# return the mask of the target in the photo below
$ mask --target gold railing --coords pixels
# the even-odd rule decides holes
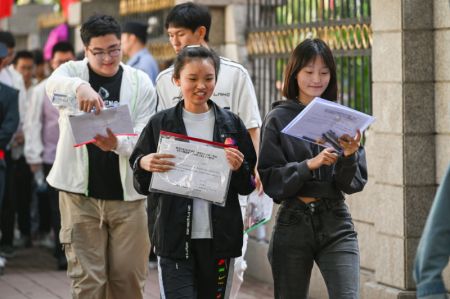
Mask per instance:
[[[173,48],[170,43],[166,43],[160,42],[158,43],[152,43],[148,45],[148,49],[154,58],[158,61],[166,61],[174,59],[176,56],[176,54]]]
[[[120,0],[120,7],[119,11],[120,15],[126,15],[130,14],[139,13],[151,12],[161,10],[167,8],[173,7],[175,4],[175,0]]]
[[[370,25],[364,24],[355,24],[353,25],[342,25],[319,27],[301,28],[256,32],[249,33],[247,40],[247,48],[249,55],[289,54],[300,42],[306,38],[321,38],[329,45],[332,50],[356,50],[371,49],[373,37]]]
[[[57,26],[65,22],[65,19],[61,12],[52,12],[54,13],[49,13],[40,15],[38,18],[38,27],[42,29],[45,28],[49,28]]]

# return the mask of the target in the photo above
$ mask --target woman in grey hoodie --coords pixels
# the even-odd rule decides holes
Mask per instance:
[[[275,103],[263,122],[258,169],[265,192],[277,203],[281,204],[278,213],[269,248],[269,260],[271,264],[274,281],[275,298],[307,298],[312,266],[316,262],[325,280],[330,298],[359,298],[359,252],[356,232],[347,206],[344,202],[344,195],[361,191],[367,180],[367,171],[364,150],[360,144],[361,136],[359,132],[353,137],[346,135],[339,137],[338,141],[341,149],[328,148],[283,134],[280,131],[317,96],[334,102],[337,96],[336,69],[331,49],[320,39],[307,39],[297,46],[293,52],[286,68],[283,95],[287,99]]]

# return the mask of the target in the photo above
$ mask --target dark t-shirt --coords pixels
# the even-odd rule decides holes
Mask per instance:
[[[111,151],[107,152],[103,151],[93,144],[88,144],[89,170],[88,195],[90,197],[106,200],[123,200],[123,189],[121,183],[119,168],[119,158],[117,154]],[[118,72],[112,77],[104,77],[97,74],[89,67],[89,82],[92,88],[100,94],[105,101],[115,101],[119,102],[120,98],[120,92],[123,70],[121,66]]]

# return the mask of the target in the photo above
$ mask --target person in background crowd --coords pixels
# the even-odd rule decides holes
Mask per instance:
[[[415,260],[413,276],[417,286],[417,298],[422,299],[447,299],[448,297],[446,288],[443,279],[443,271],[448,264],[450,253],[450,223],[448,219],[448,212],[450,208],[450,165],[438,189],[424,228],[418,247]]]
[[[19,91],[1,82],[0,83],[0,219],[5,186],[6,165],[5,156],[7,146],[15,133],[19,124],[18,95]],[[0,42],[0,72],[2,69],[2,63],[4,58],[8,57],[8,49],[4,43]],[[7,260],[0,254],[0,275],[3,274],[4,268]]]
[[[46,79],[34,88],[24,127],[25,138],[27,141],[25,144],[25,156],[39,188],[43,189],[38,194],[40,206],[39,211],[41,218],[46,214],[46,207],[40,204],[48,201],[49,216],[54,235],[54,241],[55,255],[57,259],[57,268],[61,270],[66,269],[67,262],[59,241],[60,221],[60,216],[58,200],[58,192],[52,187],[48,186],[45,182],[45,178],[48,174],[55,160],[56,148],[59,136],[59,128],[58,124],[59,112],[51,103],[45,92],[45,85],[47,81]],[[50,62],[51,69],[54,70],[64,63],[75,59],[75,55],[73,47],[69,42],[59,42],[54,45]]]
[[[60,134],[53,166],[46,180],[53,187],[59,190],[59,201],[61,216],[60,242],[63,244],[68,263],[68,275],[71,279],[72,298],[143,298],[150,244],[148,234],[145,198],[134,190],[132,170],[128,164],[128,159],[137,140],[135,136],[117,136],[109,129],[102,135],[95,135],[95,142],[74,148],[73,137],[68,118],[70,111],[60,108]],[[81,61],[70,61],[57,68],[48,79],[46,85],[47,97],[52,98],[55,93],[67,95],[81,111],[100,114],[105,105],[105,101],[128,105],[136,135],[141,132],[155,108],[155,104],[151,102],[154,91],[153,84],[144,72],[120,63],[122,56],[120,39],[121,27],[113,17],[105,15],[93,15],[84,22],[80,31],[86,58]]]
[[[0,82],[19,90],[19,110],[22,110],[25,105],[26,99],[26,91],[23,79],[20,73],[17,72],[11,64],[14,58],[15,54],[15,38],[10,32],[6,31],[0,31],[0,42],[6,45],[8,52],[7,56],[2,60],[1,68],[0,73]]]
[[[32,175],[24,156],[23,152],[25,141],[23,130],[23,125],[25,120],[33,85],[33,80],[34,60],[31,52],[23,50],[17,52],[13,60],[13,70],[8,67],[8,74],[14,87],[19,86],[19,102],[20,122],[19,127],[12,140],[9,146],[9,150],[6,155],[6,159],[8,167],[7,182],[3,204],[1,221],[2,237],[0,241],[0,250],[5,256],[10,257],[14,256],[14,249],[13,245],[20,247],[32,247],[31,230],[31,216],[32,188]],[[18,226],[20,233],[20,239],[14,244],[14,234],[16,214]],[[16,73],[20,74],[21,80],[16,79]]]
[[[259,149],[259,136],[261,120],[254,87],[247,71],[243,66],[224,57],[220,57],[220,72],[218,76],[216,86],[211,100],[221,107],[230,110],[241,118],[251,136],[255,149]],[[189,2],[173,7],[166,18],[165,25],[170,42],[177,54],[185,47],[189,45],[201,45],[208,48],[208,44],[211,22],[211,15],[207,7]],[[156,94],[158,105],[158,110],[166,109],[174,106],[180,101],[180,89],[173,83],[172,79],[174,68],[170,67],[159,74],[156,80]],[[236,298],[240,287],[243,281],[244,272],[247,267],[244,257],[246,250],[248,237],[245,233],[242,251],[243,256],[235,260],[233,280],[233,286],[231,292],[231,298]],[[246,214],[247,196],[239,196],[243,218]],[[256,186],[259,192],[263,191],[256,172]],[[154,218],[154,208],[149,203],[149,217]]]
[[[160,112],[151,118],[144,130],[130,158],[130,162],[133,166],[136,190],[143,194],[149,194],[149,185],[153,174],[169,171],[174,165],[171,155],[157,153],[160,131],[172,132],[206,140],[224,143],[228,139],[232,139],[237,148],[225,148],[225,154],[232,172],[225,206],[212,205],[211,202],[198,198],[193,199],[179,195],[152,192],[151,200],[159,203],[153,239],[158,262],[161,298],[176,299],[197,299],[226,298],[229,293],[231,279],[228,279],[228,272],[233,269],[233,258],[241,256],[243,237],[243,222],[237,194],[247,195],[254,190],[252,176],[256,160],[256,154],[250,137],[242,121],[233,113],[220,107],[210,100],[215,87],[216,80],[220,65],[219,57],[213,52],[203,47],[185,47],[178,55],[174,64],[173,80],[182,92],[182,100],[174,107]]]
[[[22,51],[17,51],[15,56],[13,60],[13,65],[15,70],[22,75],[26,90],[28,90],[38,82],[33,77],[35,69],[35,62],[34,64],[35,59],[32,52],[25,50],[20,50]]]
[[[337,101],[336,67],[330,48],[321,39],[306,39],[296,47],[292,53],[285,70],[283,92],[285,99],[274,103],[273,108],[265,118],[262,128],[258,169],[265,192],[277,203],[281,204],[276,218],[276,222],[270,242],[268,255],[273,274],[275,298],[291,299],[296,298],[307,298],[311,273],[314,262],[318,265],[327,287],[329,298],[359,298],[359,253],[357,237],[348,208],[344,201],[345,195],[362,191],[367,181],[367,169],[364,150],[360,143],[361,135],[358,131],[354,137],[344,135],[338,138],[342,152],[338,154],[334,148],[322,148],[318,145],[283,134],[280,132],[288,124],[317,96],[330,101]]]
[[[151,54],[146,47],[147,37],[147,25],[137,22],[130,21],[126,23],[123,27],[121,38],[121,41],[124,54],[129,57],[127,64],[143,71],[149,76],[153,83],[155,83],[156,78],[159,72],[159,68],[157,63]]]
[[[47,64],[44,58],[43,52],[39,49],[36,49],[32,51],[33,54],[35,67],[33,76],[36,81],[37,81],[36,84],[42,82],[47,76]]]

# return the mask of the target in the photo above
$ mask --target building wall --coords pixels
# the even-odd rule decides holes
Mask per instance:
[[[53,6],[51,5],[25,5],[23,6],[16,6],[14,9],[14,14],[12,18],[5,19],[3,28],[7,30],[12,32],[16,38],[16,48],[17,50],[38,48],[40,46],[41,42],[39,34],[38,19],[39,15],[52,12]]]

